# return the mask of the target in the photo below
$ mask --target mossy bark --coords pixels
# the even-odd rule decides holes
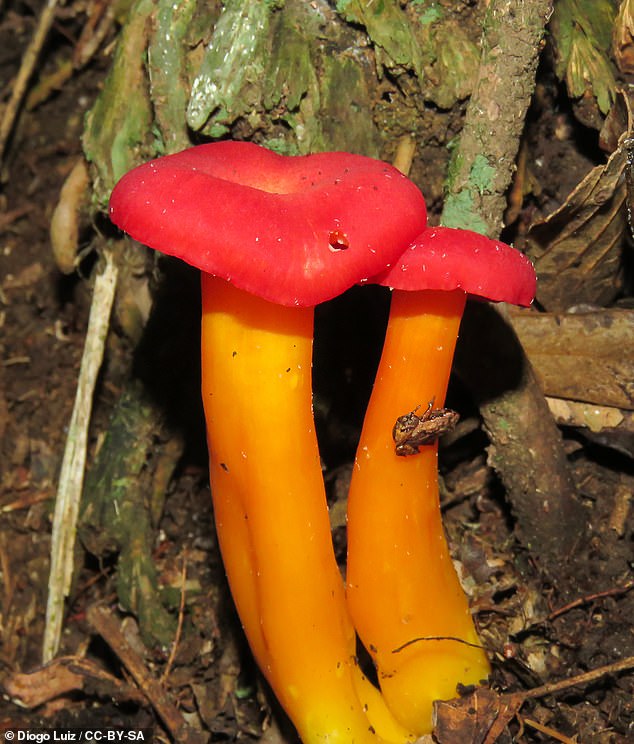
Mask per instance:
[[[474,304],[465,314],[456,361],[460,376],[472,393],[480,407],[485,429],[491,441],[488,460],[501,479],[515,522],[515,534],[535,563],[549,578],[562,595],[575,594],[584,588],[576,586],[577,578],[574,568],[574,555],[586,535],[587,525],[586,511],[576,497],[560,433],[535,378],[533,370],[511,326],[494,307]]]
[[[528,3],[521,0],[496,0],[490,4],[481,41],[481,56],[476,82],[467,110],[464,126],[452,155],[447,186],[447,195],[442,215],[443,225],[461,227],[497,237],[503,226],[503,215],[506,208],[506,195],[513,173],[526,113],[534,87],[535,75],[546,23],[552,10],[552,0],[538,0]]]
[[[162,603],[156,568],[153,560],[154,534],[162,510],[165,491],[181,448],[178,440],[165,438],[162,445],[157,444],[163,426],[159,413],[146,397],[139,383],[130,383],[119,400],[103,443],[86,479],[79,532],[84,547],[92,554],[102,557],[110,553],[118,553],[117,594],[122,607],[138,616],[141,633],[151,643],[167,646],[173,641],[176,628],[176,619]]]
[[[464,343],[458,353],[458,367],[477,400],[491,441],[489,460],[501,478],[516,521],[516,534],[543,571],[555,581],[562,595],[574,591],[574,571],[564,570],[587,531],[586,512],[576,497],[561,436],[517,337],[502,315],[490,309],[472,308],[466,317],[462,333]],[[477,82],[468,107],[465,122],[453,156],[442,224],[469,228],[493,237],[499,234],[523,126],[534,85],[535,74],[545,26],[551,11],[551,0],[526,3],[521,0],[491,0],[482,39],[482,56]]]

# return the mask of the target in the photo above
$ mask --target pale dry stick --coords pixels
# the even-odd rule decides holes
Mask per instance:
[[[53,91],[61,88],[74,72],[83,68],[94,56],[115,22],[116,4],[109,0],[105,0],[107,6],[96,28],[93,27],[92,18],[88,19],[77,43],[72,58],[59,66],[55,71],[42,78],[40,82],[31,90],[25,101],[25,110],[32,110],[49,96]]]
[[[69,595],[72,578],[76,529],[84,478],[88,432],[93,395],[98,373],[102,363],[109,322],[117,281],[117,269],[110,252],[104,251],[105,268],[96,278],[73,411],[71,416],[59,480],[52,529],[51,560],[43,648],[43,660],[45,664],[53,658],[59,648],[65,599]]]
[[[38,24],[33,37],[23,56],[21,67],[15,80],[10,98],[6,106],[0,125],[0,162],[2,161],[9,136],[11,132],[27,87],[30,78],[35,68],[38,58],[54,19],[56,9],[58,4],[57,0],[48,0],[40,16]]]
[[[522,718],[521,723],[533,728],[550,737],[565,744],[577,744],[576,739],[574,740],[562,734],[554,729],[531,719]]]

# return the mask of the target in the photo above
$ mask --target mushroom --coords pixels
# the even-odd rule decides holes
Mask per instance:
[[[120,179],[110,198],[110,219],[139,242],[197,266],[202,272],[202,395],[207,425],[211,486],[217,534],[233,598],[255,658],[303,741],[377,742],[380,736],[402,743],[409,735],[388,712],[378,692],[361,674],[355,660],[355,633],[346,608],[344,585],[335,560],[312,412],[311,370],[314,305],[334,297],[352,285],[384,269],[424,227],[427,213],[421,192],[399,172],[383,162],[343,152],[291,157],[280,156],[252,143],[226,141],[198,146],[139,166]]]
[[[349,492],[348,527],[347,599],[354,625],[376,665],[384,699],[401,724],[420,735],[431,731],[433,700],[454,698],[457,684],[476,684],[488,676],[489,663],[477,635],[461,585],[453,567],[441,521],[437,477],[437,437],[456,422],[457,414],[442,408],[466,295],[529,306],[534,296],[536,280],[531,261],[510,246],[466,230],[428,227],[389,269],[371,281],[393,288],[386,337],[358,448]]]

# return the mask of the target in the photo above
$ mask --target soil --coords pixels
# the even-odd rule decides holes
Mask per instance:
[[[100,602],[119,620],[121,633],[152,679],[164,677],[163,696],[189,726],[214,740],[292,737],[251,660],[227,592],[216,542],[206,469],[204,437],[196,393],[196,307],[188,306],[174,366],[193,370],[188,390],[171,403],[173,433],[185,442],[152,537],[152,557],[172,620],[182,619],[174,655],[144,638],[133,614],[119,612],[116,585],[116,555],[94,556],[78,548],[78,574],[67,609],[61,651],[75,676],[68,686],[48,673],[24,682],[31,691],[44,690],[41,704],[26,710],[5,687],[14,674],[40,671],[49,563],[51,517],[90,308],[93,259],[89,256],[72,275],[61,274],[48,239],[50,220],[64,180],[81,154],[82,118],[93,102],[108,66],[98,58],[30,110],[23,110],[4,158],[0,198],[0,683],[6,690],[0,701],[0,727],[152,727],[156,741],[168,741],[166,714],[139,698],[121,652],[107,648],[90,620],[90,608]],[[555,580],[546,582],[528,553],[514,539],[512,520],[500,484],[486,462],[486,440],[477,414],[456,382],[450,394],[464,421],[442,449],[445,523],[456,560],[462,564],[481,636],[494,662],[493,687],[501,696],[563,680],[634,656],[633,518],[626,508],[634,479],[631,454],[590,441],[577,430],[564,431],[569,460],[592,532],[574,559],[578,580],[576,598],[562,602]],[[345,530],[338,520],[372,367],[357,364],[357,329],[334,323],[324,311],[317,321],[325,340],[316,350],[317,413],[333,516],[335,545],[341,558],[345,552]],[[555,741],[614,744],[634,741],[634,661],[629,670],[607,671],[589,683],[526,700],[497,740],[531,742]],[[530,212],[553,209],[603,155],[591,144],[594,134],[578,127],[569,108],[536,110],[530,132],[535,160],[556,165],[539,171],[539,197],[530,202]],[[135,349],[115,325],[94,402],[88,461],[93,462],[132,366]],[[30,4],[12,3],[0,16],[0,93],[5,101],[38,14]],[[53,71],[58,59],[66,56],[77,30],[70,15],[56,24],[40,64],[40,79]],[[375,315],[374,332],[362,342],[375,359],[386,310],[353,292],[342,301]],[[166,271],[175,293],[196,283],[195,275],[179,269]],[[324,349],[338,360],[338,377],[327,379]],[[482,741],[462,734],[442,741]]]

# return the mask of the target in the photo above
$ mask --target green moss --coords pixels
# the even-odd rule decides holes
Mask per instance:
[[[193,130],[209,134],[209,128],[219,125],[230,125],[237,117],[247,114],[262,98],[261,86],[268,57],[268,36],[270,16],[276,6],[256,0],[227,0],[215,26],[210,43],[207,48],[199,71],[193,83],[187,110],[187,123]]]
[[[447,227],[459,228],[471,230],[479,233],[486,234],[487,230],[486,222],[482,218],[475,209],[473,195],[469,189],[465,189],[455,194],[447,196],[443,210],[443,220],[442,224]]]
[[[599,108],[602,113],[607,113],[614,99],[616,88],[615,72],[610,57],[611,41],[617,6],[610,0],[559,0],[556,4],[550,27],[551,35],[556,52],[555,69],[559,78],[565,80],[570,96],[577,98],[589,91],[595,96]]]
[[[363,25],[373,44],[384,52],[386,66],[391,67],[396,65],[414,71],[419,79],[423,79],[423,57],[418,39],[406,15],[401,8],[400,4],[394,0],[381,0],[377,2],[368,2],[368,0],[349,0],[337,3],[337,10],[347,21]]]
[[[104,209],[115,182],[132,167],[155,154],[155,142],[151,135],[152,125],[152,109],[145,70],[148,26],[154,7],[154,0],[138,0],[131,9],[129,19],[122,31],[115,53],[112,67],[99,97],[86,118],[83,141],[86,158],[93,163],[97,171],[94,193],[98,207]]]
[[[424,26],[434,23],[440,20],[443,16],[442,10],[434,3],[432,3],[421,12],[419,16],[419,22]],[[414,5],[419,5],[426,4],[426,0],[414,0]]]
[[[495,169],[489,163],[486,157],[478,153],[475,158],[469,176],[469,183],[473,185],[481,195],[486,192],[491,192],[493,187],[493,180],[495,176]]]
[[[273,19],[271,30],[271,53],[265,76],[263,102],[268,111],[282,103],[289,111],[297,111],[304,96],[317,86],[317,79],[310,53],[312,42],[317,34],[319,19],[308,3],[289,2],[283,13],[278,13]]]
[[[288,138],[280,136],[265,139],[262,143],[265,147],[279,154],[286,155],[298,155],[300,152],[297,143]]]
[[[184,42],[197,5],[196,0],[184,0],[176,4],[171,0],[159,0],[148,51],[148,67],[151,95],[154,107],[154,112],[166,153],[178,151],[189,145],[190,141],[185,119],[189,90],[189,82],[187,78],[187,48]]]

